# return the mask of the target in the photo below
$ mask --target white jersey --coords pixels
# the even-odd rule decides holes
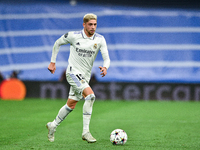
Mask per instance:
[[[55,43],[53,49],[51,60],[51,62],[56,62],[56,59],[60,46],[63,45],[70,43],[70,56],[69,54],[67,73],[80,74],[82,74],[86,79],[87,81],[90,78],[94,60],[95,60],[97,55],[100,49],[104,62],[103,67],[109,68],[110,64],[110,60],[105,39],[102,35],[96,33],[91,37],[87,37],[83,29],[82,31],[81,31],[75,31],[69,32],[64,35],[61,36]]]

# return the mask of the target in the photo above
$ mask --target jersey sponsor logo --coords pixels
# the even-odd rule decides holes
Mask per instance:
[[[76,48],[76,52],[77,52],[79,56],[86,57],[92,57],[93,54],[94,56],[95,52],[96,51],[82,49]]]

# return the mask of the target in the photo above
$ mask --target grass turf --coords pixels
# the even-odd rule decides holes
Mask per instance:
[[[53,120],[61,107],[66,103],[62,100],[50,100],[30,99],[26,99],[23,101],[4,101],[0,100],[0,149],[6,150],[13,149],[17,150],[36,149],[40,150],[45,149],[52,150],[50,149],[87,150],[130,150],[134,149],[137,150],[172,150],[187,149],[196,150],[200,149],[200,103],[196,102],[172,102],[150,101],[149,102],[143,101],[105,101],[95,100],[93,112],[90,127],[90,131],[97,140],[97,143],[88,143],[81,140],[82,126],[82,107],[84,101],[80,101],[73,112],[67,117],[57,129],[55,136],[55,142],[52,143],[47,140],[47,134],[46,123]],[[126,131],[128,135],[128,140],[126,144],[122,146],[116,146],[111,144],[109,140],[109,136],[112,130],[117,128],[120,128]]]

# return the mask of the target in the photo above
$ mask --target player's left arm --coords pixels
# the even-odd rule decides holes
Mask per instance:
[[[110,64],[110,59],[108,51],[106,42],[104,38],[103,37],[100,49],[102,55],[103,61],[104,59],[103,67],[101,66],[99,66],[102,77],[104,77],[107,73],[107,69],[109,68]]]
[[[105,67],[99,66],[100,70],[100,72],[103,72],[99,75],[102,75],[103,78],[107,73],[107,68]]]

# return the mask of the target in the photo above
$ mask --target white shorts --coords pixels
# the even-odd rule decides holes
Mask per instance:
[[[82,94],[84,89],[88,87],[90,87],[88,83],[85,79],[81,74],[78,74],[66,73],[66,78],[68,82],[70,85],[69,97],[68,98],[78,101],[82,99],[83,98]]]

